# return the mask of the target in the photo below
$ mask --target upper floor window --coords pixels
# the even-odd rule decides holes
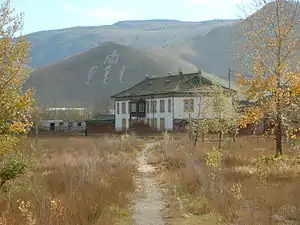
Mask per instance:
[[[139,106],[139,112],[140,112],[144,113],[145,111],[145,104],[144,103],[140,103]]]
[[[168,99],[168,112],[171,112],[171,103],[172,103],[171,99]]]
[[[187,112],[194,112],[194,100],[192,99],[185,99],[184,102],[184,111]]]
[[[165,100],[160,100],[160,112],[163,113],[165,112]]]
[[[194,101],[195,100],[191,99],[189,101],[189,108],[190,112],[194,112]]]
[[[137,109],[136,108],[136,103],[131,103],[131,112],[134,113],[135,113]]]
[[[118,115],[120,112],[120,105],[118,101],[116,104],[116,109]]]
[[[146,103],[146,112],[149,113],[150,111],[150,102],[148,100]]]
[[[122,114],[126,114],[126,102],[122,102],[122,106],[120,107],[122,107],[121,112],[122,110]]]
[[[157,101],[155,99],[154,103],[153,107],[154,105],[154,112],[157,113]]]
[[[157,101],[156,100],[152,100],[150,103],[150,112],[152,113],[156,113],[157,111]]]

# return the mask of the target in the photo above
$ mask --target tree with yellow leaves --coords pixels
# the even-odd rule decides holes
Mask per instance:
[[[283,135],[289,135],[294,132],[293,114],[299,113],[300,94],[299,58],[300,36],[299,30],[300,26],[300,5],[299,1],[273,0],[256,0],[256,7],[261,9],[249,17],[243,23],[242,40],[245,47],[239,57],[246,66],[251,74],[251,76],[247,76],[242,74],[238,74],[238,83],[243,86],[244,94],[249,98],[247,99],[256,103],[249,107],[242,122],[245,125],[251,123],[255,123],[265,118],[271,120],[274,126],[276,145],[276,156],[283,154],[282,139]]]
[[[11,6],[11,2],[8,0],[1,4],[0,9],[0,147],[0,179],[1,185],[5,183],[5,179],[10,179],[14,177],[16,172],[19,172],[25,167],[15,160],[7,160],[7,158],[11,158],[11,156],[5,157],[15,150],[21,138],[15,134],[26,133],[28,129],[31,125],[30,120],[30,116],[33,109],[33,93],[30,91],[23,91],[23,85],[30,73],[30,71],[27,65],[29,57],[28,56],[30,45],[22,36],[16,39],[15,36],[19,35],[19,31],[22,29],[23,23],[22,15],[16,15],[15,11]],[[6,162],[16,162],[8,166]],[[14,171],[9,172],[4,168],[9,168]]]
[[[208,95],[204,101],[203,106],[203,113],[209,117],[209,130],[217,134],[218,134],[218,147],[220,150],[222,141],[224,135],[229,134],[233,135],[233,139],[235,142],[235,138],[238,127],[239,115],[238,110],[238,106],[236,98],[236,92],[232,90],[227,89],[220,85],[220,84],[216,82],[210,86]]]

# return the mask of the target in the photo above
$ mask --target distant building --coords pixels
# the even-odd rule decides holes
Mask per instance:
[[[85,121],[69,122],[65,122],[62,120],[41,120],[39,124],[39,129],[40,131],[65,132],[83,132],[86,128],[86,123]]]
[[[128,130],[137,123],[146,124],[151,128],[155,130],[164,131],[166,130],[173,131],[177,129],[181,129],[180,122],[184,123],[190,118],[198,118],[199,110],[201,111],[200,118],[211,118],[211,115],[205,115],[200,108],[203,107],[199,103],[200,98],[206,98],[207,94],[207,89],[202,88],[213,84],[214,83],[210,80],[199,71],[198,73],[184,74],[181,72],[177,75],[173,75],[169,74],[169,76],[152,78],[148,77],[139,83],[130,88],[112,96],[115,102],[115,128],[117,131]],[[230,93],[237,93],[233,90],[222,86]],[[229,104],[232,99],[229,94]],[[197,88],[197,93],[195,93],[195,88]]]
[[[89,116],[89,111],[85,108],[47,108],[45,111],[45,117],[51,119],[61,119],[84,118],[88,118]]]
[[[67,132],[83,132],[86,128],[86,123],[85,121],[89,118],[90,114],[88,110],[85,108],[48,108],[41,112],[40,115],[39,122],[39,126],[38,126],[40,131],[46,131]]]

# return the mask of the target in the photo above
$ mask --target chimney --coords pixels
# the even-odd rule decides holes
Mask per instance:
[[[181,68],[179,68],[179,75],[182,75],[183,73]]]
[[[202,73],[199,67],[198,69],[198,73],[201,77]]]

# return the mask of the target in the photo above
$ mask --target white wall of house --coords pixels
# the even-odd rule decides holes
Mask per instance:
[[[174,108],[175,106],[174,117],[176,119],[188,119],[189,117],[194,118],[211,118],[214,116],[213,101],[212,97],[205,97],[201,96],[203,97],[175,97],[174,100]],[[188,101],[193,100],[193,109],[192,111],[186,110],[185,109],[184,105],[186,100]],[[228,96],[228,103],[225,105],[229,107],[227,108],[226,106],[225,110],[230,110],[232,106],[231,101],[232,103],[232,98]]]
[[[116,131],[120,131],[124,130],[123,127],[123,120],[126,121],[126,130],[129,129],[129,119],[130,117],[128,108],[130,107],[128,105],[129,101],[115,101],[115,129]],[[122,103],[125,103],[125,114],[124,111],[122,113]]]
[[[164,126],[165,130],[173,130],[173,119],[181,119],[198,118],[199,115],[201,119],[202,118],[209,118],[214,115],[209,112],[213,111],[209,109],[203,107],[208,107],[207,102],[210,101],[209,97],[171,97],[169,98],[164,98],[146,99],[146,115],[143,121],[151,126],[155,123],[154,127],[159,130],[162,130],[161,123],[164,122]],[[129,129],[129,117],[130,119],[129,110],[129,101],[115,101],[115,110],[116,114],[115,129],[119,131],[123,130],[123,124],[122,120],[126,120],[126,130]],[[193,110],[187,110],[185,106],[185,102],[193,100]],[[152,111],[151,108],[151,101],[156,102],[156,110]],[[232,99],[228,97],[228,109],[230,108]],[[126,110],[122,112],[122,103],[125,103],[125,108]],[[164,102],[164,107],[161,107],[161,101]],[[170,103],[171,110],[169,110],[169,105]],[[199,107],[200,109],[200,116],[199,113]],[[212,105],[208,106],[212,108]],[[174,107],[174,113],[173,110],[173,105]],[[163,121],[160,120],[163,119]]]
[[[161,119],[164,119],[164,126],[165,130],[173,130],[173,99],[171,98],[158,98],[154,99],[148,99],[145,101],[150,102],[145,105],[149,104],[150,109],[148,111],[146,106],[146,118],[145,122],[148,123],[150,124],[148,125],[152,125],[151,119],[152,120],[154,120],[154,123],[157,123],[153,126],[155,127],[159,130],[161,130],[162,129],[161,124]],[[152,112],[151,107],[151,101],[156,101],[156,111]],[[170,100],[171,107],[171,111],[170,112],[168,108],[169,100]],[[161,107],[160,102],[163,101],[164,101],[164,107]]]

